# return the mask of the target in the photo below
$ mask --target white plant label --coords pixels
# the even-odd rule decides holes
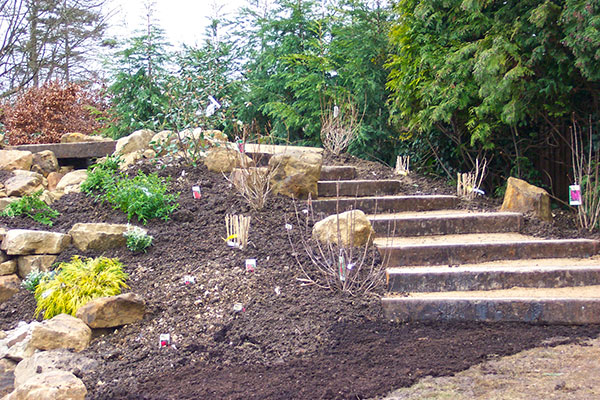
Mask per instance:
[[[288,230],[292,230],[293,228],[294,227],[290,224],[285,224],[285,229]]]
[[[248,272],[254,272],[256,268],[256,259],[246,259],[245,264],[247,273]]]
[[[185,275],[183,279],[184,284],[187,285],[193,284],[197,281],[195,281],[195,276],[189,275]]]

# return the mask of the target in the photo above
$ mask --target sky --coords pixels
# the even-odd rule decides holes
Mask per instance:
[[[193,46],[202,42],[205,29],[209,21],[208,17],[214,14],[214,8],[220,8],[223,13],[233,14],[240,7],[246,4],[246,0],[154,0],[154,19],[158,19],[159,25],[164,31],[170,43],[177,46],[183,43]],[[146,9],[144,5],[149,0],[110,0],[108,8],[114,10],[114,14],[110,21],[111,28],[108,33],[117,36],[127,35],[135,30],[145,26],[146,14]]]

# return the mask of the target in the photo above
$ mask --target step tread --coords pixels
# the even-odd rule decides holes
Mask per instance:
[[[383,301],[410,301],[411,299],[420,300],[428,299],[435,300],[503,300],[507,301],[514,300],[544,300],[577,299],[581,300],[588,299],[595,299],[600,300],[600,285],[586,286],[555,288],[528,288],[516,287],[509,289],[477,291],[424,292],[417,292],[403,295],[401,294],[395,295],[391,293],[382,298]]]
[[[387,200],[410,199],[416,200],[421,199],[457,199],[457,196],[449,195],[382,195],[380,196],[366,196],[362,197],[348,196],[342,196],[334,198],[327,198],[315,200],[311,200],[314,202],[335,202],[339,200],[356,200],[358,199],[362,201],[365,200]]]
[[[462,264],[451,268],[446,265],[440,266],[418,266],[396,267],[390,267],[386,269],[388,274],[423,274],[454,273],[458,274],[462,272],[486,272],[507,271],[522,272],[545,270],[552,271],[568,269],[600,269],[600,255],[586,258],[559,258],[537,259],[502,260],[473,264]]]
[[[354,179],[350,180],[319,180],[318,183],[329,184],[334,184],[338,183],[343,184],[351,184],[372,183],[382,183],[382,184],[391,182],[398,183],[402,183],[402,181],[395,179]]]
[[[440,210],[416,212],[412,211],[408,212],[374,214],[368,214],[367,218],[372,221],[383,220],[389,220],[393,219],[398,220],[421,219],[423,220],[438,219],[447,219],[470,218],[487,217],[491,218],[496,217],[519,217],[523,214],[514,212],[491,212],[467,210],[460,210],[449,209],[445,210]]]
[[[592,243],[596,241],[589,239],[548,239],[510,232],[508,233],[487,233],[423,236],[399,237],[381,237],[374,240],[375,245],[379,247],[395,248],[418,247],[437,246],[441,247],[454,246],[463,246],[467,245],[474,246],[478,246],[490,244],[518,244],[538,243],[543,242],[548,244],[569,243]]]

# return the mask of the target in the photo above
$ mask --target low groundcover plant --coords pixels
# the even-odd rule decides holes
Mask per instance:
[[[145,230],[139,227],[130,227],[123,235],[126,239],[127,248],[133,252],[139,252],[143,251],[146,252],[146,249],[151,245],[153,240],[153,236],[147,234]]]
[[[52,220],[60,215],[60,213],[49,206],[40,198],[42,192],[41,190],[34,193],[22,197],[21,199],[11,203],[0,213],[1,216],[15,217],[16,216],[24,215],[32,219],[37,222],[50,226],[53,224]]]
[[[56,274],[50,277],[42,278],[37,287],[34,294],[37,304],[35,315],[36,319],[43,312],[44,319],[49,319],[61,313],[75,315],[77,309],[92,300],[100,297],[117,295],[121,293],[122,288],[127,288],[125,282],[128,276],[123,270],[123,266],[118,259],[112,259],[103,257],[95,258],[81,258],[75,255],[70,262],[60,263],[56,269]]]

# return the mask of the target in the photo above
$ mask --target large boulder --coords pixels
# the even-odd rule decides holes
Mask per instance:
[[[93,300],[78,309],[76,316],[85,322],[91,328],[104,328],[115,327],[140,321],[143,317],[146,309],[145,303],[141,296],[133,293],[128,293],[115,296],[102,297]]]
[[[46,150],[33,154],[33,160],[31,170],[40,174],[46,177],[51,173],[59,170],[59,166],[58,161],[54,153],[50,150]]]
[[[9,275],[0,276],[0,303],[4,302],[10,298],[19,291],[21,282],[17,275],[13,274]]]
[[[76,223],[69,232],[72,238],[73,245],[81,251],[95,250],[102,251],[115,248],[124,247],[126,244],[126,238],[122,235],[131,227],[125,224],[91,223]]]
[[[345,247],[352,246],[357,247],[366,245],[372,243],[375,233],[369,221],[363,211],[359,210],[352,210],[336,215],[330,216],[316,223],[313,228],[312,234],[313,238],[323,243],[332,243],[339,244]]]
[[[235,168],[248,167],[253,166],[253,162],[251,158],[235,150],[224,147],[214,147],[208,151],[207,155],[204,162],[209,171],[223,173],[231,173]]]
[[[44,184],[44,179],[42,175],[36,172],[16,170],[13,176],[5,181],[5,190],[8,196],[21,197],[44,189],[43,182]]]
[[[60,314],[50,319],[45,321],[34,327],[32,331],[31,345],[37,349],[42,350],[49,350],[62,348],[69,349],[79,352],[88,347],[92,333],[90,328],[80,319],[67,314]]]
[[[64,175],[60,180],[56,186],[56,191],[62,192],[66,194],[71,193],[79,193],[81,184],[86,180],[88,175],[86,170],[74,170]]]
[[[93,142],[100,142],[111,141],[112,139],[96,135],[88,135],[77,132],[69,133],[64,134],[61,138],[61,143],[72,143]]]
[[[547,191],[543,189],[530,184],[523,180],[513,177],[509,177],[503,203],[501,207],[501,211],[511,211],[525,213],[531,213],[540,219],[550,222],[552,221],[552,215],[550,205],[550,197]]]
[[[33,155],[30,151],[10,150],[0,150],[0,170],[12,171],[15,170],[30,170],[32,163],[33,159]]]
[[[0,276],[11,275],[16,273],[17,265],[17,260],[13,259],[11,260],[6,260],[2,262],[0,262]]]
[[[34,375],[21,385],[16,387],[15,391],[9,395],[7,400],[84,400],[87,393],[86,388],[82,381],[71,372],[59,370],[51,370],[53,371],[44,372]]]
[[[322,161],[322,155],[315,152],[290,152],[292,153],[274,154],[269,161],[269,167],[273,169],[271,176],[271,185],[273,193],[285,195],[297,199],[305,199],[310,196],[315,199],[318,195],[318,181],[321,173]]]
[[[18,363],[14,371],[14,386],[18,387],[22,385],[37,374],[58,370],[76,373],[77,375],[90,373],[96,369],[98,365],[97,361],[79,354],[71,352],[65,349],[57,349],[48,351],[38,352]]]
[[[28,274],[34,270],[41,271],[49,271],[51,266],[55,261],[57,257],[56,255],[32,255],[28,256],[21,256],[17,258],[17,272],[18,276],[25,280]]]
[[[19,229],[14,229],[7,232],[0,249],[5,251],[9,255],[51,254],[59,254],[69,246],[71,242],[71,237],[65,234],[54,232]]]
[[[114,153],[116,155],[123,155],[137,151],[144,150],[148,147],[151,140],[154,135],[153,131],[147,129],[143,129],[134,132],[128,136],[118,139]]]

